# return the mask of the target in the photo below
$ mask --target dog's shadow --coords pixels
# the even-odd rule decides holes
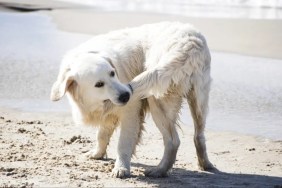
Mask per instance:
[[[145,182],[153,186],[164,187],[273,187],[282,188],[282,177],[267,176],[254,174],[242,174],[226,173],[219,170],[214,170],[213,172],[195,171],[190,171],[185,169],[177,168],[173,168],[167,177],[161,178],[146,177],[145,175],[132,176],[136,181],[140,181]],[[132,166],[138,168],[145,168],[143,169],[153,168],[150,166],[138,163],[132,163]]]

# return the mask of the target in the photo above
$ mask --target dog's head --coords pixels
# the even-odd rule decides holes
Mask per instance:
[[[132,93],[131,92],[130,86],[122,83],[119,81],[115,68],[110,59],[104,57],[98,53],[84,53],[71,58],[65,59],[64,61],[70,60],[74,62],[65,67],[61,67],[58,79],[53,85],[51,93],[51,100],[56,101],[60,100],[65,94],[67,92],[71,95],[76,102],[88,106],[88,108],[96,108],[103,105],[103,103],[111,101],[110,102],[118,106],[124,105],[128,102]]]

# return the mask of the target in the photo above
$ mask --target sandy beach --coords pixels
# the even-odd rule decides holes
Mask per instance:
[[[0,33],[0,49],[3,53],[0,57],[0,65],[7,68],[0,70],[0,170],[0,187],[282,187],[282,138],[280,134],[282,115],[280,74],[282,66],[281,44],[282,30],[281,20],[263,20],[196,18],[147,13],[104,12],[54,1],[50,3],[27,0],[21,5],[1,0],[0,4],[8,5],[0,9],[0,20],[4,28]],[[193,140],[193,124],[185,104],[181,117],[182,125],[179,131],[181,142],[176,163],[167,178],[147,178],[143,173],[145,169],[157,165],[161,158],[163,150],[163,144],[161,135],[149,117],[147,119],[143,138],[132,161],[131,177],[126,179],[111,178],[111,173],[116,155],[118,130],[113,134],[105,160],[89,160],[82,156],[96,145],[96,129],[89,127],[79,127],[73,124],[67,100],[57,103],[50,103],[49,98],[50,88],[56,77],[62,55],[68,50],[94,35],[121,28],[156,22],[163,20],[189,22],[199,28],[207,37],[213,58],[213,88],[211,92],[210,111],[206,133],[207,147],[211,162],[218,168],[219,172],[204,172],[199,170]],[[42,9],[38,12],[21,12],[9,9],[12,3],[12,7]]]
[[[146,178],[143,173],[145,169],[154,166],[159,162],[163,148],[161,135],[151,122],[147,123],[142,143],[137,148],[136,156],[132,160],[131,178],[123,179],[111,178],[111,172],[114,163],[117,143],[118,133],[114,134],[109,147],[106,160],[98,161],[86,159],[82,155],[95,146],[95,129],[76,127],[68,115],[58,114],[35,114],[26,113],[19,116],[13,112],[5,112],[0,118],[1,134],[0,173],[0,183],[2,187],[108,187],[205,187],[280,187],[282,182],[281,141],[272,141],[268,139],[250,137],[228,132],[215,132],[207,131],[207,143],[210,159],[221,172],[213,173],[199,171],[194,146],[192,141],[193,133],[192,129],[184,126],[180,132],[181,145],[178,154],[176,163],[170,173],[169,177],[163,178]]]

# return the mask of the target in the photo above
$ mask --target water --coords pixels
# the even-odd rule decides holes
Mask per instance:
[[[210,98],[210,111],[207,123],[208,128],[215,130],[219,130],[234,131],[244,133],[262,135],[267,137],[281,140],[282,122],[282,86],[281,82],[282,78],[282,60],[277,60],[264,58],[260,58],[227,53],[212,52],[212,73],[213,80]],[[184,123],[192,122],[189,116],[184,116],[184,115],[188,113],[187,107],[184,108],[182,117]]]
[[[61,59],[66,51],[74,47],[90,38],[90,36],[79,34],[74,34],[66,32],[58,31],[53,23],[52,24],[51,18],[43,14],[35,13],[21,14],[23,13],[0,13],[0,49],[1,53],[0,58],[0,106],[27,111],[37,111],[41,112],[52,111],[69,111],[67,102],[64,100],[57,105],[49,100],[50,89],[56,78],[59,68]]]
[[[244,18],[267,19],[282,19],[282,0],[208,0],[210,1],[202,0],[136,0],[102,0],[104,1],[96,0],[60,0],[63,1],[72,2],[86,5],[94,7],[99,10],[108,11],[131,11],[161,13],[179,15],[199,17],[208,17],[231,18]]]
[[[57,76],[60,60],[65,52],[80,43],[90,38],[90,36],[59,31],[51,21],[49,17],[43,14],[37,13],[20,14],[16,13],[0,13],[0,22],[1,26],[0,35],[0,67],[0,107],[12,108],[24,111],[39,112],[52,112],[69,111],[69,107],[66,100],[55,103],[50,102],[49,95],[51,87]],[[234,131],[246,134],[258,135],[278,140],[282,139],[281,133],[282,131],[282,86],[281,82],[282,78],[282,60],[278,60],[237,55],[238,54],[222,53],[212,51],[212,74],[213,80],[210,101],[210,111],[207,123],[207,129],[217,130]],[[187,105],[185,105],[182,111],[181,120],[185,125],[192,126],[192,121],[189,114]]]
[[[0,35],[0,49],[1,53],[0,58],[0,98],[2,99],[0,104],[9,104],[13,104],[20,107],[25,106],[26,103],[21,99],[45,99],[49,98],[50,89],[53,82],[56,78],[60,64],[60,61],[64,53],[68,50],[76,46],[89,38],[89,36],[58,31],[49,17],[43,14],[33,13],[24,14],[20,13],[0,13],[0,22],[1,26]],[[30,105],[36,105],[36,103],[30,103]]]

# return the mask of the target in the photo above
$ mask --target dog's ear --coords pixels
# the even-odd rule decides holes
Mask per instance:
[[[74,85],[75,85],[75,81],[74,76],[71,75],[70,72],[67,72],[64,77],[63,79],[58,79],[53,85],[51,91],[50,99],[53,101],[57,101],[61,99],[70,88]]]

